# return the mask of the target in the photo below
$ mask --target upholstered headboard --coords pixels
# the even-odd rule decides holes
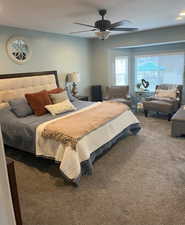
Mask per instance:
[[[0,103],[9,101],[11,99],[22,97],[27,93],[31,93],[39,91],[46,89],[47,90],[53,89],[59,86],[57,75],[57,71],[45,71],[43,72],[23,73],[10,74],[0,75]]]

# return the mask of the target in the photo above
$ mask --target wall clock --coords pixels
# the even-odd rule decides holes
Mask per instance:
[[[15,62],[19,64],[22,64],[29,60],[29,59],[31,56],[31,51],[29,43],[27,39],[23,37],[11,37],[7,42],[7,53],[10,58]]]

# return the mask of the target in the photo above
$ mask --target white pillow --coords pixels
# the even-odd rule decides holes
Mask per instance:
[[[64,92],[53,94],[49,94],[50,97],[53,103],[54,104],[55,104],[59,103],[68,99],[68,96],[66,91],[62,91]]]
[[[56,115],[64,112],[72,111],[76,110],[76,108],[68,99],[64,101],[59,103],[50,105],[46,105],[45,107],[52,115]]]
[[[171,89],[165,90],[161,89],[157,89],[155,95],[155,97],[162,98],[171,98],[176,99],[177,95],[177,90],[175,89]]]

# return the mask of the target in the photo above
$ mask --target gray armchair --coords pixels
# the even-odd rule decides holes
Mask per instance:
[[[174,98],[159,98],[155,96],[147,98],[146,99],[143,103],[144,111],[146,117],[148,116],[148,112],[151,111],[157,112],[158,113],[160,112],[168,114],[168,120],[171,120],[171,118],[173,115],[179,108],[181,104],[182,96],[182,92],[183,86],[181,85],[174,85],[168,84],[165,84],[161,85],[157,85],[156,88],[156,92],[158,89],[167,90],[172,89],[176,89],[176,97]]]
[[[126,104],[131,107],[131,101],[129,95],[129,86],[112,86],[110,87],[106,87],[106,97],[104,97],[104,100],[118,101],[119,102]]]

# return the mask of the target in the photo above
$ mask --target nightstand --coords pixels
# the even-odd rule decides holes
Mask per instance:
[[[77,99],[83,101],[88,101],[89,97],[87,96],[77,96]]]

